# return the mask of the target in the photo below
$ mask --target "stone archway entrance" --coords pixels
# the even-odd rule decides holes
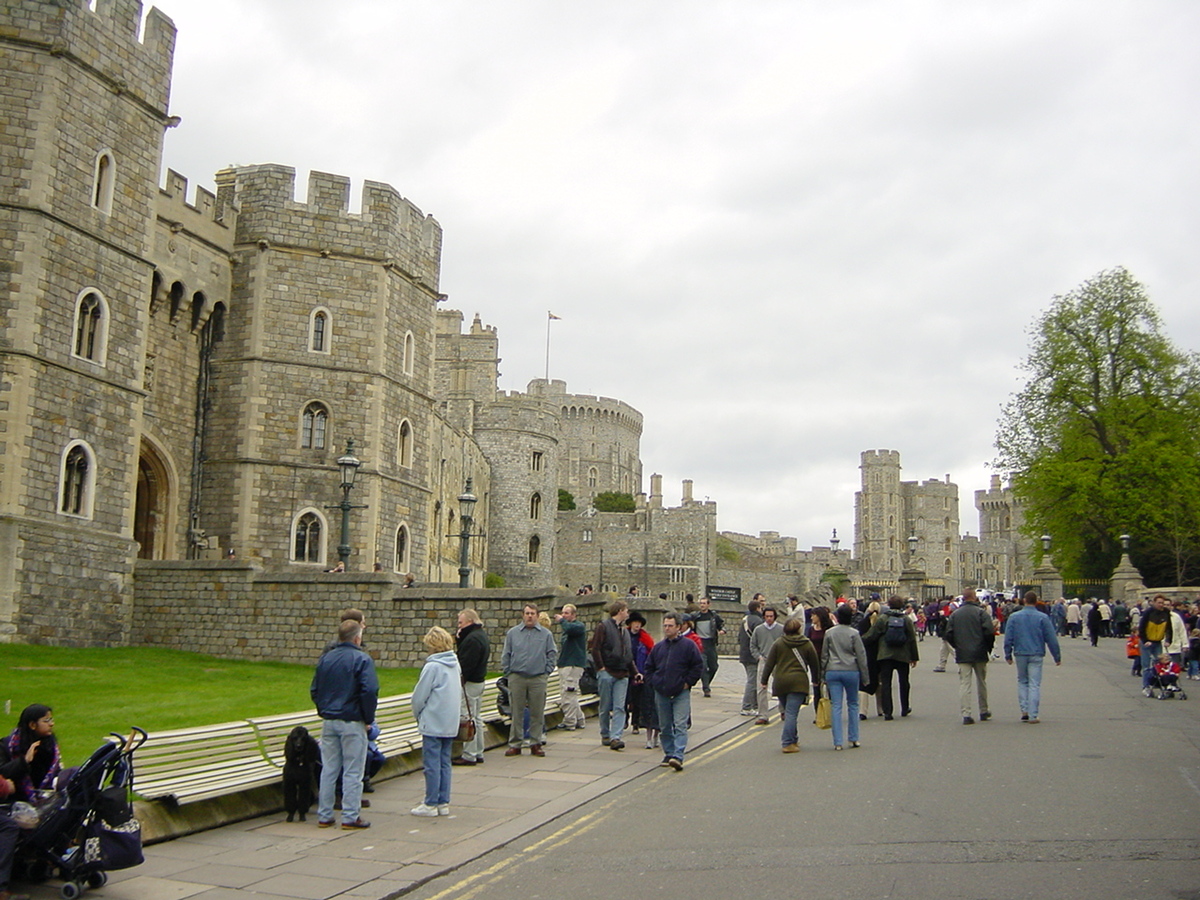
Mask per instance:
[[[133,536],[139,545],[138,557],[144,559],[164,559],[169,555],[170,480],[167,468],[162,459],[153,446],[143,439],[139,458]]]

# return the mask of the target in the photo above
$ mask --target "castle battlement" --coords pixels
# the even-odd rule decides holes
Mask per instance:
[[[327,254],[372,259],[391,265],[436,291],[439,270],[442,233],[439,223],[389,185],[369,180],[363,184],[361,213],[349,212],[350,179],[346,176],[314,171],[309,174],[307,200],[296,201],[295,168],[273,164],[228,168],[217,173],[218,203],[238,206],[237,241],[303,249]]]
[[[87,0],[61,0],[51,3],[40,0],[10,0],[5,5],[6,28],[2,37],[41,47],[53,55],[78,61],[99,74],[118,93],[130,93],[164,114],[167,106],[176,29],[172,20],[155,7],[151,9],[146,19],[144,33],[139,37],[143,8],[140,0],[97,0],[95,11],[90,9]]]
[[[158,217],[167,222],[173,231],[178,230],[186,231],[226,250],[230,249],[236,223],[236,208],[225,208],[218,200],[217,195],[199,185],[195,186],[193,203],[188,201],[188,179],[176,171],[168,169],[164,186],[160,188],[156,209]]]
[[[870,465],[881,466],[900,466],[900,454],[898,451],[883,449],[863,451],[860,455],[861,465],[866,466]]]

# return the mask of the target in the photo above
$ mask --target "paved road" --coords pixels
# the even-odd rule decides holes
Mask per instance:
[[[927,660],[914,672],[913,717],[865,723],[862,749],[834,753],[828,735],[807,727],[797,756],[779,754],[778,726],[744,727],[705,747],[682,774],[659,769],[514,843],[411,893],[414,900],[559,898],[609,900],[616,896],[674,899],[811,896],[826,898],[1139,898],[1200,898],[1200,690],[1188,701],[1159,702],[1142,697],[1128,671],[1120,642],[1112,640],[1095,649],[1067,640],[1064,666],[1047,670],[1042,725],[1021,724],[1015,698],[1015,670],[1001,663],[990,668],[993,721],[963,727],[957,706],[957,674],[934,674]]]
[[[1066,663],[1047,670],[1042,725],[1019,724],[1013,668],[991,666],[993,721],[964,728],[957,707],[957,675],[932,673],[933,641],[921,645],[926,658],[914,672],[913,717],[864,723],[863,748],[835,753],[828,733],[804,726],[799,755],[780,754],[778,724],[759,728],[738,715],[740,666],[724,660],[712,700],[694,701],[698,750],[681,774],[656,768],[659,755],[632,740],[622,754],[599,747],[594,720],[585,731],[556,734],[545,761],[490,752],[485,767],[456,771],[452,817],[421,821],[406,814],[422,793],[419,774],[379,784],[369,815],[375,826],[368,832],[346,832],[264,817],[150,847],[145,865],[115,875],[96,900],[240,900],[270,898],[390,897],[578,900],[659,897],[669,900],[810,894],[823,898],[1048,898],[1200,900],[1200,682],[1192,700],[1163,702],[1144,699],[1128,672],[1121,641],[1108,640],[1095,650],[1080,641],[1066,641]],[[33,889],[35,900],[58,896],[54,882]]]

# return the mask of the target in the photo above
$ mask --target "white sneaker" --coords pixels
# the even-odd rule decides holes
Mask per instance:
[[[437,807],[437,814],[440,816],[450,816],[450,809],[449,804],[439,804]]]
[[[412,815],[424,817],[437,817],[439,813],[437,806],[432,806],[422,803],[410,811]]]
[[[1144,696],[1148,697],[1152,697],[1152,689],[1149,687],[1145,687],[1142,692]]]

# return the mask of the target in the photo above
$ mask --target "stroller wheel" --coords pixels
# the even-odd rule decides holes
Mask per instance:
[[[102,871],[91,872],[87,877],[87,887],[93,889],[104,887],[108,880],[106,872]]]
[[[66,881],[60,889],[60,897],[64,900],[77,900],[82,894],[84,889],[79,883],[72,881]]]
[[[1187,695],[1185,692],[1181,691],[1177,695],[1179,700],[1185,700],[1187,699]]]
[[[24,876],[26,880],[32,883],[39,883],[43,882],[49,878],[51,874],[52,868],[46,861],[39,859],[35,859],[27,862],[25,866]]]

